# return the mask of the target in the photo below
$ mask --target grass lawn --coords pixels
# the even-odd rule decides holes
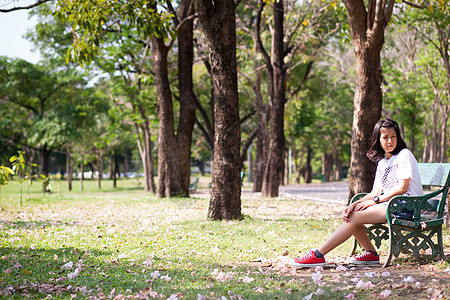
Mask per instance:
[[[102,191],[98,192],[95,181],[86,181],[82,192],[79,188],[79,182],[75,181],[73,192],[68,192],[63,181],[60,190],[54,184],[52,194],[42,195],[39,184],[33,183],[29,199],[24,187],[23,206],[19,206],[17,181],[2,187],[0,205],[0,297],[6,298],[117,299],[131,298],[210,299],[370,299],[386,297],[397,299],[409,297],[424,299],[450,296],[450,259],[433,262],[425,260],[418,262],[403,257],[394,259],[393,266],[386,269],[333,267],[309,270],[292,268],[288,264],[290,260],[318,245],[339,225],[340,206],[288,199],[265,199],[250,193],[244,193],[242,197],[242,210],[245,216],[244,221],[213,222],[206,219],[209,201],[206,190],[200,187],[199,193],[190,198],[173,198],[159,199],[152,195],[141,191],[142,185],[135,179],[118,181],[119,189],[114,189],[110,181],[104,181]],[[351,244],[349,240],[327,256],[327,261],[342,261],[350,250]],[[449,230],[445,226],[444,237],[445,251],[450,247]]]

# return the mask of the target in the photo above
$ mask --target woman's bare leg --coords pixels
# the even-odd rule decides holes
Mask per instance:
[[[367,232],[364,226],[360,225],[353,234],[353,235],[356,239],[366,251],[376,251],[376,249],[371,242],[367,234]]]
[[[348,222],[342,223],[328,239],[317,250],[324,255],[347,240],[350,237],[355,234],[358,240],[361,240],[363,247],[367,250],[375,250],[369,239],[366,233],[362,231],[363,227],[360,225],[366,224],[370,224],[384,222],[386,221],[386,207],[383,205],[374,205],[362,211],[354,211],[350,216]]]

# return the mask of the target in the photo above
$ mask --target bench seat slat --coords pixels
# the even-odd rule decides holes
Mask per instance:
[[[438,219],[429,220],[425,220],[417,222],[400,219],[394,219],[391,224],[397,225],[414,228],[417,229],[422,228],[425,224],[425,228],[429,228],[433,226],[438,226],[443,224],[444,222],[443,218],[436,218]]]

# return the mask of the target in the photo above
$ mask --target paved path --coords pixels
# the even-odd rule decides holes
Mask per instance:
[[[295,185],[284,186],[280,186],[279,191],[280,197],[294,198],[301,199],[317,201],[329,202],[334,203],[341,204],[345,205],[348,200],[349,190],[347,181],[341,181],[337,182],[332,182],[318,183]]]

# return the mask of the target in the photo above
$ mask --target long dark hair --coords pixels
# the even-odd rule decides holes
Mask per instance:
[[[399,153],[402,149],[407,148],[406,144],[402,138],[398,124],[393,120],[389,119],[385,119],[377,122],[374,128],[372,135],[371,143],[371,147],[367,154],[366,154],[368,158],[372,161],[377,162],[384,158],[385,152],[383,148],[381,147],[380,142],[381,128],[394,128],[397,136],[397,145],[392,154],[395,155]]]

